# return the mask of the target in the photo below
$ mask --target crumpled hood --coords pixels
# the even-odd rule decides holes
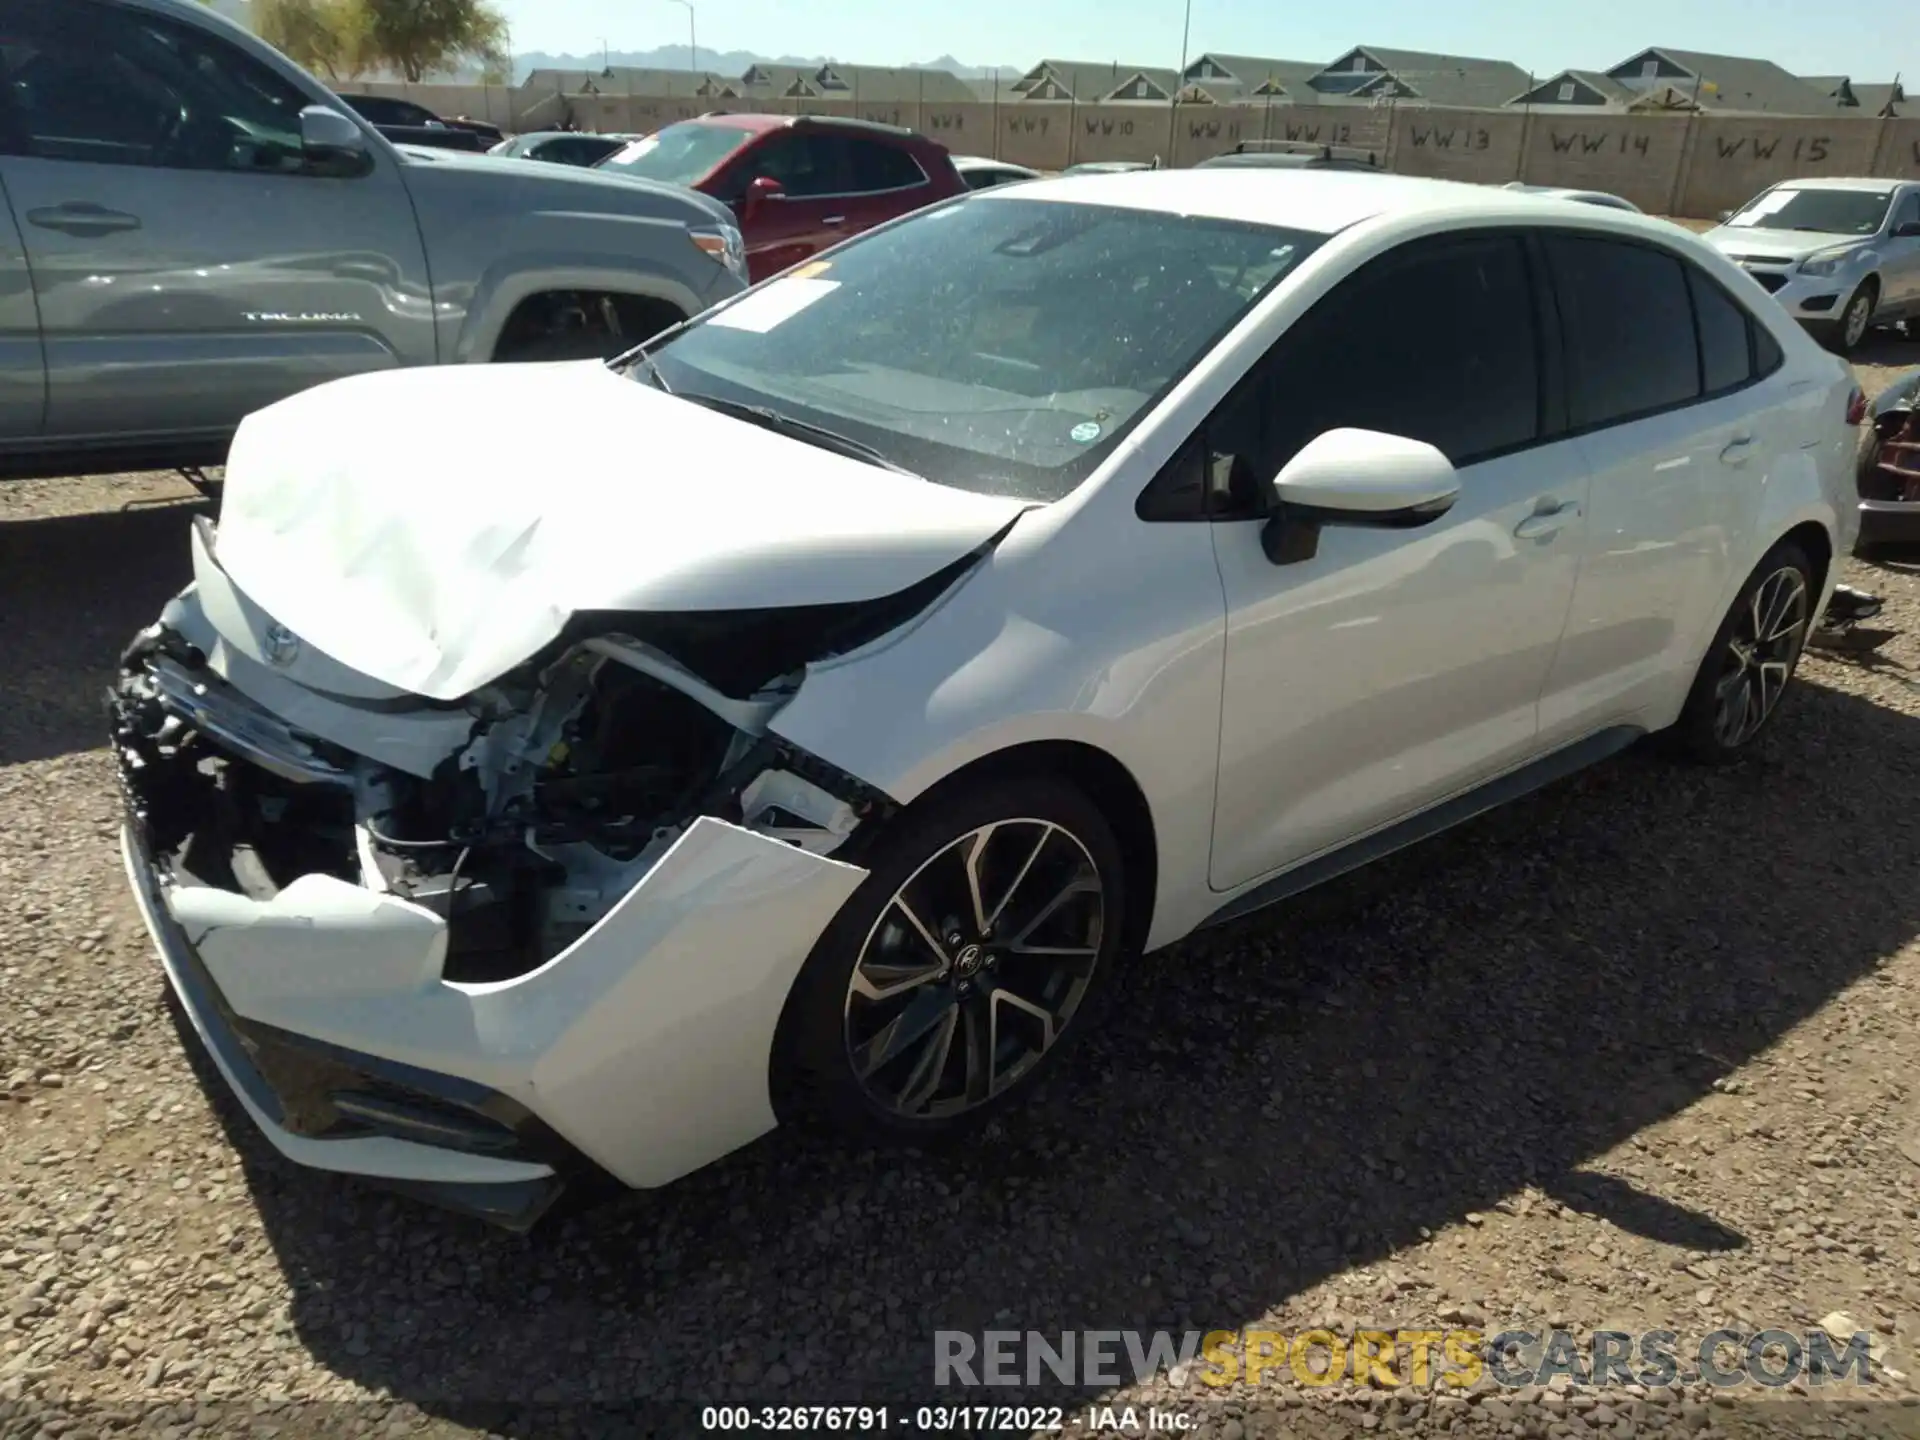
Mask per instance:
[[[577,611],[675,612],[801,606],[875,599],[904,589],[967,554],[1004,528],[1030,503],[921,482],[737,421],[587,362],[424,368],[352,377],[316,387],[253,414],[241,426],[230,451],[217,540],[218,563],[254,602],[306,644],[375,679],[433,699],[455,700],[512,668],[553,640]]]
[[[1871,244],[1873,237],[1844,234],[1828,234],[1727,225],[1709,231],[1705,238],[1725,254],[1736,257],[1749,257],[1774,260],[1798,260],[1822,251],[1844,247],[1863,247]]]

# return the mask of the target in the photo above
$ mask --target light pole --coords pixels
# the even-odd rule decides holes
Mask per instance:
[[[1184,86],[1184,73],[1187,66],[1192,10],[1192,0],[1186,0],[1179,74],[1177,78],[1179,86]]]
[[[692,0],[670,0],[670,2],[682,5],[687,11],[689,18],[689,71],[697,70],[696,11]]]
[[[607,39],[601,36],[603,51],[603,78],[610,78],[611,74],[610,57],[610,51]]]

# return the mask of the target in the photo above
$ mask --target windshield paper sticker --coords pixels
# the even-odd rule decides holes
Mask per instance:
[[[1098,423],[1087,421],[1074,426],[1070,433],[1070,438],[1075,442],[1083,445],[1091,443],[1100,436],[1102,428]]]
[[[839,287],[840,282],[788,276],[776,280],[749,294],[712,317],[707,323],[717,326],[764,334],[811,306]]]
[[[1785,207],[1799,192],[1789,189],[1780,189],[1768,193],[1747,210],[1730,220],[1729,224],[1742,227],[1753,226],[1766,217]]]

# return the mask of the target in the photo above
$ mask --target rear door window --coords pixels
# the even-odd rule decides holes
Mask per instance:
[[[852,164],[851,189],[864,193],[898,190],[923,184],[927,178],[916,160],[903,149],[883,142],[864,139],[850,139],[845,142]]]
[[[1647,245],[1588,236],[1552,235],[1542,237],[1566,334],[1570,417],[1575,429],[1594,429],[1693,402],[1702,395],[1701,356],[1695,334],[1692,303],[1683,264],[1677,257]]]

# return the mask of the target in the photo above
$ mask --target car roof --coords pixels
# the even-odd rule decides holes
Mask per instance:
[[[1631,204],[1623,198],[1611,192],[1586,188],[1522,184],[1516,181],[1503,187],[1507,192],[1606,205],[1624,208]]]
[[[1616,225],[1646,233],[1641,227],[1656,223],[1628,212],[1471,183],[1321,166],[1309,167],[1184,168],[1085,175],[1033,180],[1000,197],[992,190],[977,192],[982,200],[1053,201],[1094,204],[1249,222],[1317,234],[1332,234],[1361,222],[1388,215],[1402,218],[1448,215],[1464,219],[1538,221],[1544,208],[1587,224]]]
[[[1004,169],[1026,173],[1038,173],[1014,162],[1003,161],[988,157],[965,155],[950,156],[956,168],[962,170],[987,168]]]
[[[1903,182],[1895,179],[1876,177],[1810,177],[1785,180],[1777,183],[1769,189],[1825,189],[1851,191],[1885,192],[1893,189]]]
[[[841,130],[905,140],[923,141],[927,138],[910,128],[850,117],[826,115],[710,112],[680,123],[722,125],[764,134],[783,128]]]
[[[1340,156],[1329,157],[1322,153],[1240,151],[1224,153],[1199,162],[1200,166],[1215,168],[1331,168],[1344,167],[1350,170],[1377,171],[1380,167],[1361,160]]]

